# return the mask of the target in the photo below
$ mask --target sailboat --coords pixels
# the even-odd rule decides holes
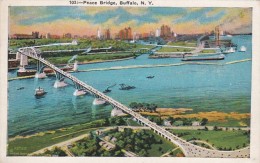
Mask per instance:
[[[245,46],[241,46],[239,52],[246,52],[247,48]]]

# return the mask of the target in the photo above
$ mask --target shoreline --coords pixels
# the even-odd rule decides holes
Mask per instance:
[[[92,64],[99,63],[110,62],[114,62],[118,61],[127,60],[133,59],[136,57],[128,57],[126,58],[115,59],[107,60],[96,60],[85,62],[78,62],[78,65]],[[14,67],[12,68],[8,68],[8,71],[12,71],[20,68],[18,67]],[[55,66],[64,66],[68,64],[66,64],[58,64]],[[139,54],[138,56],[140,56]]]
[[[159,116],[163,119],[167,119],[168,117],[179,118],[200,118],[200,119],[204,118],[208,118],[209,122],[216,122],[220,124],[224,124],[228,122],[230,120],[235,120],[239,121],[243,119],[248,118],[250,117],[250,113],[227,112],[212,111],[204,112],[193,113],[193,109],[189,108],[158,108],[157,107],[156,112],[142,111],[136,112],[144,116],[155,116],[159,117]],[[67,125],[60,127],[51,128],[47,130],[41,131],[26,135],[27,134],[23,135],[16,134],[8,136],[8,141],[12,141],[16,139],[23,138],[29,138],[35,136],[41,136],[47,134],[49,134],[57,130],[66,130],[73,127],[90,123],[102,120],[105,120],[103,119],[97,119],[93,121],[88,121],[71,125]],[[250,125],[248,126],[228,126],[231,127],[250,127]],[[181,128],[184,127],[190,127],[188,126],[177,126]],[[221,127],[225,127],[223,126],[219,125],[217,126]],[[234,117],[233,118],[235,119],[228,119],[230,118]]]

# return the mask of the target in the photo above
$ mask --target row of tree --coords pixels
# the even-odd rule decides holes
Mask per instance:
[[[157,105],[156,104],[142,103],[133,102],[129,104],[129,107],[133,109],[141,109],[146,111],[155,112],[157,108]]]

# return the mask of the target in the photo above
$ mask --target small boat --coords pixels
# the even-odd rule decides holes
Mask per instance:
[[[214,57],[209,57],[205,58],[204,56],[204,58],[200,57],[192,58],[185,58],[181,60],[184,61],[200,61],[215,60],[224,60],[225,57],[222,53],[220,56]]]
[[[245,46],[241,46],[239,52],[246,52],[247,48]]]
[[[235,51],[236,50],[232,47],[230,47],[230,48],[222,52],[223,54],[234,53]]]
[[[21,90],[25,88],[23,87],[21,87],[16,90]]]
[[[154,78],[154,76],[147,76],[146,78],[150,79]]]
[[[48,92],[43,91],[45,90],[44,89],[39,87],[40,88],[35,89],[35,96],[42,96]]]
[[[122,87],[118,89],[122,90],[126,90],[135,89],[137,87],[133,86],[129,86],[125,84],[118,84]]]
[[[112,91],[112,90],[109,89],[113,87],[117,84],[116,83],[112,85],[106,88],[107,89],[102,92],[104,93],[108,93]]]
[[[107,89],[102,92],[104,93],[108,93],[112,91],[113,90]]]

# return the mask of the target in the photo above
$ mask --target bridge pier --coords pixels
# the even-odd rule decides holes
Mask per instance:
[[[55,71],[56,76],[56,80],[54,84],[54,88],[59,88],[67,86],[68,84],[64,82],[64,76],[61,74]]]
[[[37,61],[37,71],[35,75],[35,78],[37,78],[41,79],[46,77],[46,75],[44,71],[43,71],[46,66],[47,65],[45,65],[41,62],[38,60]]]
[[[75,96],[81,96],[86,94],[87,92],[81,89],[76,89],[73,94]]]
[[[56,80],[54,84],[54,88],[59,88],[67,86],[69,84],[65,83],[62,79],[62,81]]]
[[[76,89],[73,94],[75,96],[81,96],[87,94],[86,90],[80,85],[74,82],[75,89]]]
[[[41,79],[47,77],[45,73],[44,72],[40,73],[37,72],[35,75],[35,78]]]
[[[96,96],[92,104],[97,106],[98,105],[105,105],[106,103],[106,101],[101,98],[97,97]]]

